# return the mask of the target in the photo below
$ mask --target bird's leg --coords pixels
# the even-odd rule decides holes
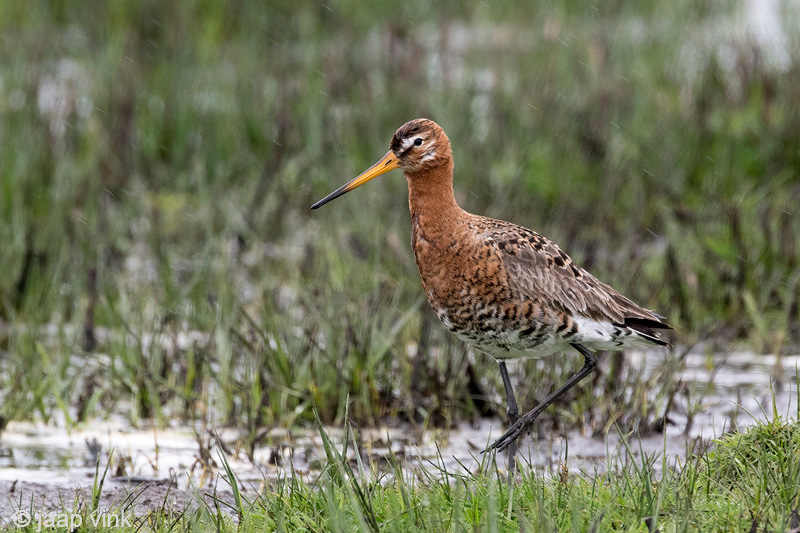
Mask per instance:
[[[499,364],[501,376],[502,377],[507,399],[507,411],[509,422],[509,426],[513,426],[518,421],[519,413],[514,391],[508,373],[505,361],[500,361]],[[507,469],[509,473],[509,477],[512,479],[515,473],[517,445],[516,440],[509,444],[508,449],[508,462]]]
[[[580,344],[572,343],[571,345],[583,355],[585,359],[584,366],[564,384],[533,409],[521,417],[517,422],[513,424],[505,434],[487,448],[487,450],[496,449],[500,451],[510,447],[529,428],[540,414],[559,397],[565,393],[594,370],[597,362],[597,358],[595,354]]]

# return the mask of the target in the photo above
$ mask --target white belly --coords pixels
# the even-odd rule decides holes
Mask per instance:
[[[593,351],[600,350],[615,351],[631,348],[653,347],[653,343],[639,336],[636,331],[626,327],[616,326],[610,322],[601,322],[583,317],[574,317],[577,327],[577,333],[567,338],[554,330],[535,336],[521,336],[519,329],[502,329],[501,325],[484,331],[468,330],[456,330],[447,318],[443,317],[444,324],[463,341],[499,360],[526,358],[542,358],[555,354],[573,351],[572,344],[580,344]]]

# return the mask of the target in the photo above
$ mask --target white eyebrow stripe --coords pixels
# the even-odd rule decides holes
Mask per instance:
[[[400,151],[404,151],[408,149],[413,144],[414,140],[415,139],[410,137],[405,139],[404,139],[402,143],[402,150]]]

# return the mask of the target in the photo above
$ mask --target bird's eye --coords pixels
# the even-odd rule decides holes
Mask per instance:
[[[422,139],[418,137],[418,138],[415,139],[414,144],[414,145],[419,146],[421,145],[423,141]]]

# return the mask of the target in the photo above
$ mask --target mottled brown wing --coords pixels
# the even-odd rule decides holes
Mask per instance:
[[[648,328],[670,328],[661,322],[659,316],[638,305],[575,264],[568,255],[555,244],[532,230],[500,221],[492,221],[492,227],[482,235],[496,246],[514,287],[521,295],[576,314],[599,320],[622,324],[640,322]]]

